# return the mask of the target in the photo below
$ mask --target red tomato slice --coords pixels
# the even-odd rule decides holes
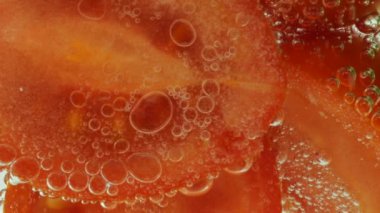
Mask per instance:
[[[331,91],[332,85],[330,81],[326,81],[328,77],[337,72],[325,63],[333,63],[337,66],[346,59],[332,60],[327,57],[327,61],[311,59],[306,63],[301,63],[288,74],[289,85],[286,100],[284,104],[285,126],[281,135],[278,139],[284,147],[282,152],[287,153],[287,161],[282,168],[282,177],[286,193],[290,193],[292,197],[296,197],[299,206],[307,211],[315,211],[321,208],[325,211],[341,211],[356,212],[360,210],[364,212],[377,212],[380,208],[378,201],[380,197],[380,188],[376,183],[380,177],[379,162],[379,136],[372,119],[376,114],[376,110],[372,111],[372,107],[365,102],[366,98],[360,96],[362,88],[356,78],[356,87],[350,87],[342,84],[351,77],[340,78],[342,87],[340,91]],[[351,102],[347,94],[350,88],[352,94],[356,94]],[[280,162],[284,163],[286,156],[279,154]]]
[[[8,153],[1,166],[10,168],[11,184],[31,182],[36,189],[48,195],[85,200],[123,200],[127,198],[156,196],[207,177],[228,166],[259,156],[262,145],[257,141],[265,132],[283,100],[285,80],[280,66],[272,33],[254,2],[239,0],[228,2],[195,1],[189,4],[181,1],[108,1],[98,0],[96,4],[90,4],[88,0],[72,1],[10,1],[0,4],[0,27],[2,31],[0,43],[2,70],[0,74],[0,115],[3,122],[1,151]]]

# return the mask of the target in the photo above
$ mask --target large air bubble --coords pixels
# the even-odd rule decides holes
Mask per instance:
[[[168,125],[172,118],[173,114],[173,104],[171,100],[165,93],[161,92],[152,92],[143,96],[136,104],[133,108],[130,114],[129,120],[132,127],[136,130],[143,133],[148,134],[152,134],[158,132],[163,129]]]
[[[160,178],[162,171],[162,166],[160,161],[157,157],[152,154],[148,153],[135,153],[128,157],[126,163],[128,170],[133,177],[138,181],[144,183],[152,183],[156,181]]]

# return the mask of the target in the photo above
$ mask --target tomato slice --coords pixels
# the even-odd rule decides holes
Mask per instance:
[[[141,204],[138,202],[115,206],[112,202],[102,202],[103,209],[98,205],[90,204],[86,203],[82,204],[75,200],[76,204],[69,201],[64,201],[59,198],[40,197],[37,192],[31,191],[31,185],[25,184],[14,186],[10,185],[7,190],[4,209],[4,213],[21,212],[50,212],[58,213],[75,212],[79,213],[92,212],[104,212],[104,207],[109,212],[145,212],[150,211],[159,212],[192,212],[196,211],[209,212],[263,212],[276,213],[281,212],[281,194],[276,165],[276,149],[269,147],[269,140],[266,140],[266,146],[261,156],[253,166],[249,170],[242,174],[237,175],[224,172],[220,174],[220,177],[208,183],[204,182],[186,189],[180,190],[179,195],[172,198],[166,197],[151,197],[150,200],[159,201],[162,208],[147,201]]]
[[[376,116],[376,106],[366,105],[366,98],[359,93],[362,89],[359,79],[355,79],[356,87],[350,87],[347,83],[352,76],[348,75],[342,78],[340,69],[333,69],[325,64],[334,63],[327,58],[328,62],[318,59],[312,59],[305,63],[300,63],[300,66],[294,66],[294,72],[288,72],[289,84],[283,114],[285,115],[284,128],[281,135],[278,139],[283,146],[282,152],[287,154],[287,160],[282,170],[282,178],[285,183],[286,192],[292,194],[293,198],[298,196],[297,201],[301,207],[311,212],[321,207],[332,211],[342,208],[350,212],[356,212],[360,210],[364,212],[376,212],[380,207],[378,202],[380,193],[380,189],[375,182],[380,178],[379,166],[379,155],[378,132],[371,117]],[[332,86],[331,81],[328,77],[336,73],[341,79],[341,89]],[[279,155],[279,162],[284,163],[286,155]],[[339,63],[346,60],[335,60],[335,66],[339,67]],[[354,95],[352,101],[346,94],[358,94]],[[330,201],[324,198],[331,196]],[[322,203],[316,204],[315,199]]]
[[[257,140],[264,134],[283,100],[285,80],[279,61],[272,33],[254,2],[237,0],[232,2],[212,2],[196,1],[186,4],[181,1],[98,1],[91,5],[88,0],[72,1],[9,1],[1,3],[0,27],[2,31],[0,43],[2,70],[0,74],[0,115],[3,122],[1,151],[8,153],[1,166],[9,168],[12,184],[31,183],[35,189],[49,195],[90,201],[113,200],[159,195],[210,176],[224,168],[250,158],[257,158],[263,147]]]

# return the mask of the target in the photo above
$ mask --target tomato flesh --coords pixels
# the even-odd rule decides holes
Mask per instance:
[[[253,2],[239,0],[228,3],[195,1],[189,4],[197,9],[189,15],[188,6],[179,1],[155,3],[151,1],[142,1],[133,6],[127,1],[98,1],[96,5],[82,0],[78,1],[42,1],[30,2],[6,1],[0,5],[2,36],[0,43],[3,69],[0,75],[1,88],[0,95],[0,117],[4,121],[2,140],[4,145],[11,145],[18,154],[4,166],[10,168],[11,184],[31,182],[36,189],[52,196],[61,196],[83,200],[121,200],[138,196],[150,196],[162,194],[209,176],[228,166],[249,158],[257,159],[263,147],[258,141],[265,132],[283,100],[285,82],[271,30]]]

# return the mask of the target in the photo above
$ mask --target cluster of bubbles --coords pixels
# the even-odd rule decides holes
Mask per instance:
[[[364,58],[371,59],[375,59],[380,49],[380,15],[377,11],[375,12],[369,13],[369,14],[359,19],[358,20],[352,27],[353,35],[357,37],[364,42],[362,53],[362,56],[364,56]]]
[[[218,99],[223,91],[218,81],[213,79],[204,79],[198,88],[190,88],[168,87],[166,92],[155,91],[142,95],[135,93],[126,96],[116,95],[103,91],[99,93],[83,89],[70,91],[68,99],[72,110],[77,110],[82,113],[82,119],[75,124],[75,133],[64,141],[67,145],[62,148],[58,145],[58,151],[52,150],[45,152],[42,146],[36,153],[22,154],[12,144],[0,143],[0,167],[9,168],[8,182],[13,185],[33,182],[44,186],[35,189],[43,196],[53,196],[64,190],[67,195],[61,198],[73,202],[94,203],[86,199],[86,194],[105,197],[114,197],[139,184],[161,184],[166,177],[162,177],[163,169],[167,164],[180,163],[186,156],[186,150],[177,144],[187,144],[186,139],[190,133],[197,134],[201,142],[209,145],[211,157],[218,156],[217,151],[213,151],[212,134],[216,129],[213,125],[218,119],[213,112],[218,110]],[[210,174],[205,178],[196,177],[195,181],[189,180],[183,188],[177,189],[180,193],[190,196],[198,196],[206,193],[211,189],[214,180],[219,174]],[[167,206],[167,199],[175,195],[177,190],[170,193],[154,192],[151,196],[135,195],[127,202],[131,206],[149,201],[161,207]],[[241,174],[249,171],[255,161],[252,157],[229,166],[225,171],[231,174]],[[107,209],[112,209],[117,207],[119,203],[115,201],[102,201],[101,206]],[[174,146],[162,147],[166,140],[176,142]],[[169,138],[160,139],[163,132],[169,132]],[[117,124],[111,122],[118,118],[125,123]],[[43,144],[53,143],[39,137]],[[120,137],[127,129],[130,136]],[[20,146],[28,147],[28,143],[20,143]],[[218,157],[212,161],[222,161]],[[145,151],[150,149],[155,151]]]
[[[274,139],[274,143],[278,145],[279,149],[279,153],[277,157],[277,166],[279,173],[280,181],[289,183],[282,186],[283,193],[282,204],[284,212],[326,212],[329,208],[339,212],[360,212],[359,202],[349,192],[341,180],[335,175],[330,167],[331,159],[323,152],[317,150],[311,145],[309,141],[299,137],[294,129],[286,125],[283,125],[279,134]]]
[[[370,121],[373,128],[380,131],[380,113],[377,109],[380,101],[380,87],[375,84],[376,76],[375,70],[369,67],[358,72],[354,67],[350,66],[345,66],[337,69],[336,77],[332,77],[327,80],[327,87],[332,91],[336,91],[342,88],[346,91],[343,96],[344,102],[349,105],[353,105],[357,113],[362,116],[370,118]]]
[[[292,44],[307,43],[314,40],[326,40],[333,44],[340,46],[343,44],[351,42],[357,31],[360,33],[369,33],[369,31],[376,31],[378,19],[378,13],[376,12],[361,18],[357,15],[361,13],[367,13],[368,8],[373,7],[375,1],[371,0],[357,0],[359,1],[349,0],[345,1],[341,0],[311,0],[307,1],[301,0],[274,0],[261,0],[264,9],[265,15],[271,19],[274,26],[277,30],[277,42],[280,44]]]

